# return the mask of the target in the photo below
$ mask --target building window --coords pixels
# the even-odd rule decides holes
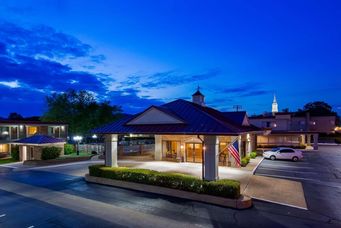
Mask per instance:
[[[172,159],[176,159],[177,157],[177,155],[180,149],[180,142],[174,141],[163,141],[163,157],[165,158]]]
[[[9,145],[7,144],[0,144],[0,153],[8,153],[9,151]]]
[[[11,127],[11,139],[18,139],[18,127]]]
[[[33,127],[31,126],[29,127],[28,128],[28,135],[33,135],[37,133],[37,127]]]

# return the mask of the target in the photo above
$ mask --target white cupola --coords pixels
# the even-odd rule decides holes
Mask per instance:
[[[202,106],[205,106],[205,97],[200,91],[200,87],[198,86],[197,90],[192,96],[192,102]]]

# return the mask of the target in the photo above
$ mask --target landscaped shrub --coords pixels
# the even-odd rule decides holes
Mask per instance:
[[[42,150],[41,159],[43,160],[47,160],[54,159],[60,156],[62,148],[58,147],[44,147]]]
[[[12,145],[11,150],[11,156],[14,160],[19,161],[20,157],[19,159],[19,146],[17,145]]]
[[[75,149],[73,144],[65,144],[64,147],[64,154],[66,155],[70,154],[75,153]]]
[[[253,159],[255,159],[257,156],[257,152],[251,152],[250,154],[250,158]]]
[[[246,166],[250,161],[250,157],[249,156],[245,156],[245,157],[241,159],[241,165],[242,167],[246,167]]]
[[[230,198],[240,198],[240,185],[239,181],[231,180],[205,181],[193,176],[182,174],[177,173],[161,172],[145,169],[133,169],[121,167],[117,167],[113,168],[100,165],[94,165],[89,167],[89,172],[90,176],[100,177],[118,180],[154,185],[187,191],[194,192],[201,194],[206,194]]]

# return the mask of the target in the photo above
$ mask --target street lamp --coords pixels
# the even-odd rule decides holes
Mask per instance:
[[[79,155],[79,142],[82,141],[83,137],[81,136],[74,136],[73,139],[76,143],[77,141],[77,155]]]

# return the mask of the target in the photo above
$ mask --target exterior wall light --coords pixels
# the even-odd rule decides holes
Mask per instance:
[[[93,135],[92,136],[93,139],[97,139],[97,135],[95,134]]]

